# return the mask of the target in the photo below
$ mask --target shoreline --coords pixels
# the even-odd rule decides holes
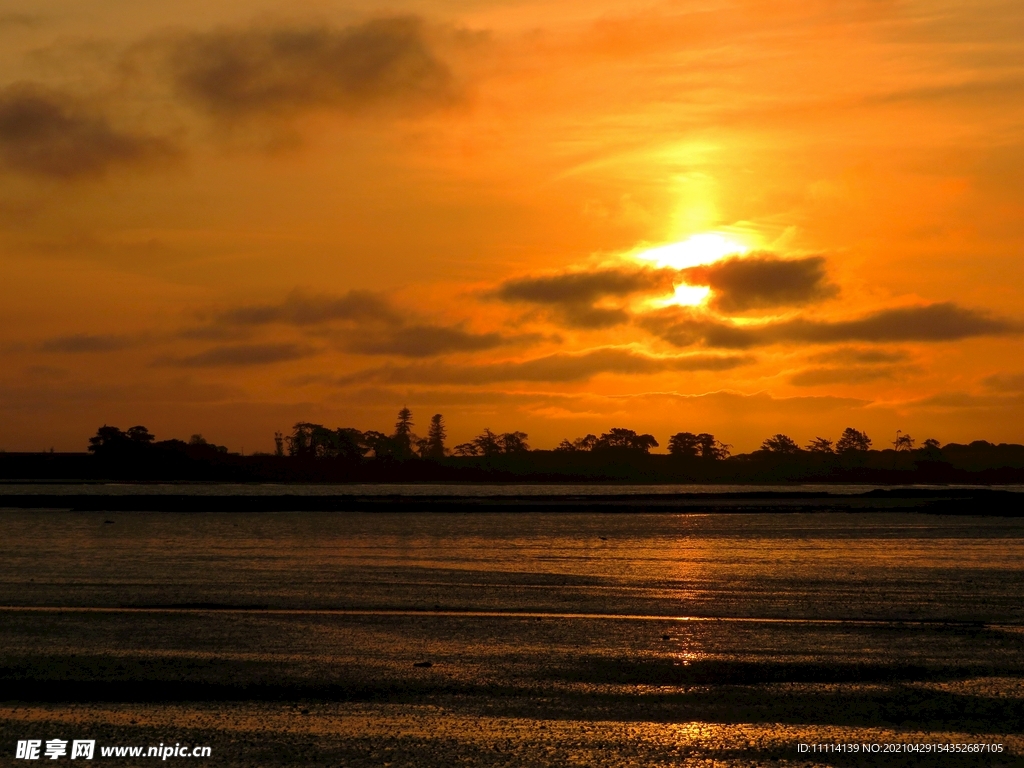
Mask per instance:
[[[296,494],[189,494],[167,493],[124,494],[0,494],[0,509],[138,512],[420,512],[424,513],[545,512],[639,513],[870,512],[899,511],[957,515],[1024,516],[1024,499],[1019,492],[995,488],[877,488],[858,493],[811,491],[741,491],[677,493],[619,494],[568,493],[543,495],[359,494],[304,495]]]

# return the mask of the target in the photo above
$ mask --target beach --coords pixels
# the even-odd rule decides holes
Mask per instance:
[[[1019,518],[891,512],[817,512],[704,514],[287,512],[130,512],[5,509],[0,564],[4,699],[0,711],[6,762],[19,739],[92,739],[106,745],[209,745],[211,757],[167,760],[215,765],[805,765],[809,764],[1020,765],[1024,747],[1024,524]],[[899,752],[870,752],[870,744],[904,745]],[[812,745],[859,745],[825,753]]]

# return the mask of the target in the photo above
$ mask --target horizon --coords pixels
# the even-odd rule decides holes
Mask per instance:
[[[638,10],[634,3],[399,2],[374,15],[350,0],[232,3],[115,2],[85,9],[67,0],[12,0],[0,17],[0,317],[0,450],[82,451],[98,424],[147,425],[155,435],[197,435],[233,450],[273,452],[273,435],[300,421],[389,431],[397,403],[411,407],[424,433],[430,414],[445,413],[452,446],[482,431],[524,431],[539,450],[620,425],[658,437],[660,454],[674,432],[711,433],[743,454],[778,432],[804,444],[853,426],[884,447],[900,432],[948,443],[1024,443],[1024,363],[1020,362],[1024,249],[1019,39],[1024,7],[993,2],[957,8],[936,0],[902,3],[661,2]]]

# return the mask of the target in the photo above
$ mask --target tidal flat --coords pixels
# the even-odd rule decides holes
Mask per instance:
[[[108,745],[175,743],[211,746],[211,758],[166,761],[234,766],[338,766],[1001,765],[1024,765],[1024,519],[894,512],[715,514],[240,512],[84,512],[0,509],[0,687],[1,764],[26,764],[13,758],[16,741],[31,738],[93,739]],[[1002,752],[800,753],[799,744],[1002,744]],[[102,763],[133,765],[147,762],[106,758]]]

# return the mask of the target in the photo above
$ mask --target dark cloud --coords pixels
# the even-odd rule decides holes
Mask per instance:
[[[679,347],[698,345],[723,348],[741,349],[773,344],[819,344],[857,341],[874,343],[954,341],[971,337],[1014,334],[1022,331],[1021,324],[949,303],[940,303],[931,305],[883,310],[854,320],[836,321],[798,319],[755,325],[743,325],[724,322],[681,309],[662,310],[648,315],[640,321],[641,326],[663,339]]]
[[[101,175],[113,167],[143,164],[173,156],[174,150],[168,142],[154,137],[122,131],[112,126],[106,117],[92,112],[64,94],[47,91],[31,84],[20,84],[0,91],[0,161],[10,169],[24,173],[53,178],[68,179]]]
[[[312,295],[296,291],[292,293],[281,303],[257,305],[237,308],[219,314],[216,319],[218,324],[256,326],[276,323],[301,326],[328,324],[334,322],[348,322],[401,324],[402,318],[383,297],[368,291],[353,290],[341,296],[320,294]]]
[[[402,314],[383,297],[367,291],[351,291],[341,296],[315,295],[293,292],[283,302],[236,308],[217,315],[214,324],[205,329],[190,329],[182,334],[192,338],[216,338],[218,334],[235,329],[273,324],[282,324],[308,328],[322,336],[332,337],[344,351],[362,354],[413,357],[427,357],[454,352],[469,352],[487,350],[508,345],[537,342],[541,337],[529,334],[508,336],[496,332],[474,333],[459,325],[452,326],[423,322]]]
[[[606,297],[624,297],[632,294],[662,289],[671,289],[672,280],[676,273],[670,270],[635,269],[606,269],[590,272],[573,272],[554,275],[513,279],[501,284],[494,295],[505,301],[517,301],[556,305],[571,304],[589,304]]]
[[[455,91],[451,72],[431,48],[421,20],[407,16],[373,20],[346,28],[264,28],[222,31],[179,38],[172,47],[170,58],[174,80],[182,92],[216,114],[229,117],[293,112],[304,108],[327,106],[352,110],[385,103],[438,103],[452,100]]]
[[[748,256],[728,258],[710,265],[694,267],[682,271],[681,275],[688,284],[709,286],[713,289],[712,307],[723,312],[736,312],[784,306],[797,306],[830,297],[837,293],[837,288],[827,282],[824,258],[819,256],[796,259],[781,259],[769,253],[757,253]]]
[[[344,347],[351,352],[374,355],[395,355],[407,357],[426,357],[455,352],[467,352],[487,350],[515,343],[537,341],[540,337],[536,335],[507,337],[495,332],[479,334],[458,327],[423,324],[416,324],[397,328],[385,329],[376,332],[355,334],[346,340]]]
[[[1000,392],[1024,392],[1024,372],[1010,374],[1004,373],[995,374],[987,377],[982,382],[988,389]]]
[[[644,354],[625,349],[605,348],[580,354],[558,353],[521,362],[504,362],[476,365],[450,365],[438,363],[402,366],[387,366],[359,372],[339,380],[340,384],[346,385],[378,381],[386,383],[458,384],[475,385],[514,381],[555,382],[583,381],[601,373],[610,373],[638,375],[674,371],[728,370],[748,363],[752,360],[745,356],[694,355],[661,357]]]
[[[583,328],[603,328],[625,323],[630,315],[621,308],[595,306],[596,302],[608,298],[623,298],[638,293],[667,292],[672,290],[672,284],[678,273],[672,270],[634,269],[606,269],[589,272],[572,272],[546,276],[518,278],[503,283],[491,294],[502,301],[529,303],[548,307],[557,311],[568,325]]]
[[[218,346],[195,355],[179,358],[164,358],[157,360],[156,364],[187,368],[210,367],[233,367],[263,365],[306,358],[317,354],[318,350],[309,347],[288,343],[269,343],[267,344],[243,344]]]
[[[123,336],[111,335],[72,334],[48,339],[39,344],[38,349],[43,352],[64,353],[86,353],[115,351],[127,348],[132,345],[132,340]]]

